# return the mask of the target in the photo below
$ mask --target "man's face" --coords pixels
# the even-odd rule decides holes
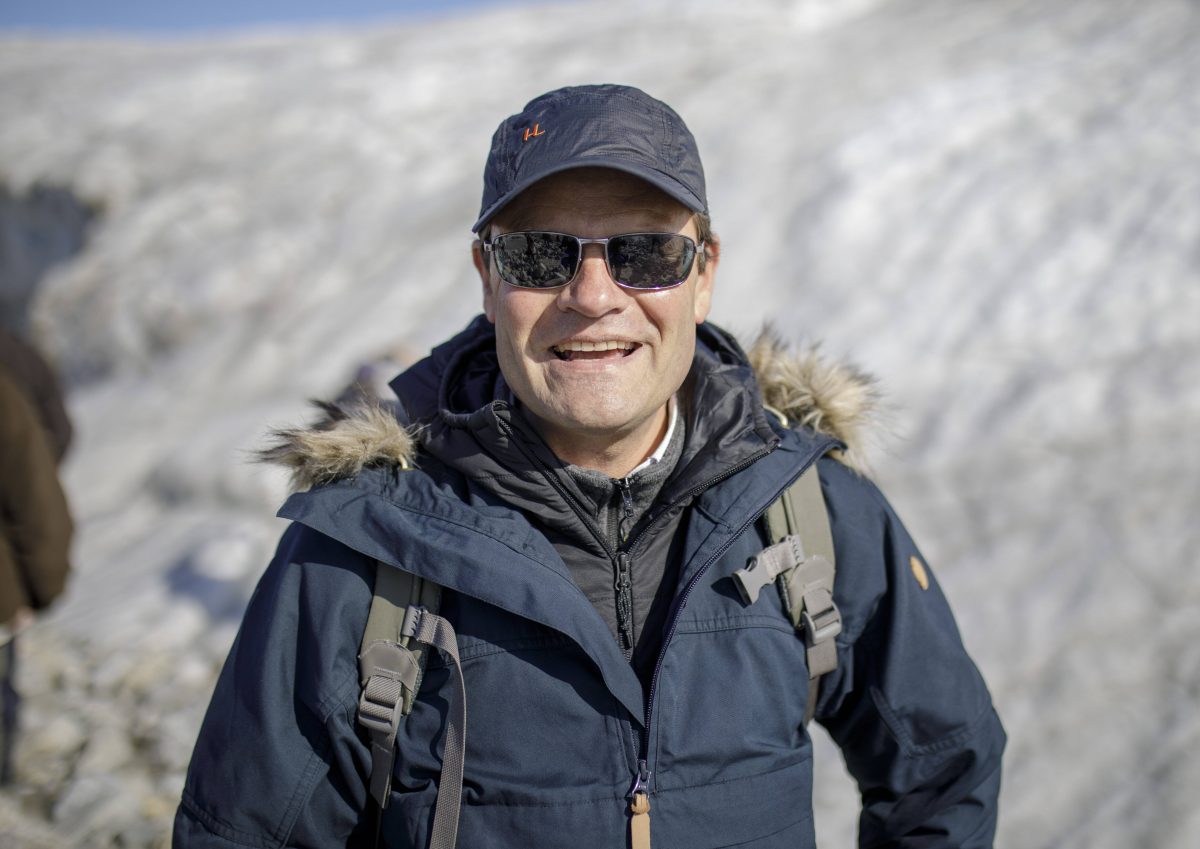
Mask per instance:
[[[576,277],[564,287],[550,290],[523,289],[503,282],[486,256],[476,247],[474,260],[482,278],[485,314],[495,326],[499,364],[506,380],[552,449],[566,460],[573,445],[613,443],[651,451],[665,428],[666,404],[685,379],[693,359],[696,327],[709,313],[717,257],[713,255],[702,273],[696,261],[687,282],[672,289],[636,292],[617,285],[608,273],[602,245],[587,245]],[[611,169],[585,168],[554,175],[529,188],[499,215],[491,227],[492,235],[520,230],[546,230],[593,238],[636,232],[677,232],[698,240],[691,211],[640,179]],[[619,343],[606,350],[582,351],[580,343]]]

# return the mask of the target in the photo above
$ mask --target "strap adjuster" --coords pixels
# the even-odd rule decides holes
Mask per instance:
[[[384,676],[372,676],[367,682],[360,696],[358,711],[358,722],[373,733],[385,735],[393,739],[398,729],[403,699],[399,683]]]
[[[372,732],[386,735],[393,740],[398,728],[405,689],[410,692],[415,690],[420,670],[419,664],[410,650],[391,642],[376,640],[359,657],[360,680],[364,683],[359,702],[358,720]]]
[[[832,594],[825,587],[817,587],[805,594],[802,621],[806,645],[812,646],[834,638],[842,632],[842,621],[840,612],[832,598]]]
[[[394,761],[394,744],[403,710],[405,691],[414,692],[420,675],[419,663],[410,650],[388,640],[374,640],[359,656],[360,679],[363,684],[357,715],[357,722],[367,729],[371,744],[373,766],[371,776],[370,791],[382,810],[387,807],[391,783],[391,768]]]

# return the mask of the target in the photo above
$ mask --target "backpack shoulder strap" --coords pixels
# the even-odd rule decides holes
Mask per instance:
[[[375,565],[374,593],[358,657],[362,688],[356,721],[368,731],[372,756],[370,791],[380,813],[387,807],[396,752],[395,741],[401,719],[410,713],[427,663],[429,648],[436,648],[449,656],[455,666],[458,704],[449,717],[430,846],[453,848],[456,837],[465,753],[466,699],[454,628],[438,614],[442,589],[436,584],[379,561]],[[379,841],[379,816],[376,825],[376,845]]]
[[[821,489],[817,465],[815,461],[804,472],[768,509],[765,516],[772,543],[779,543],[787,534],[797,535],[803,540],[806,552],[823,557],[832,564],[835,559],[832,536],[827,509]]]
[[[836,636],[841,632],[841,615],[833,599],[836,562],[827,508],[821,491],[817,463],[813,462],[789,488],[769,507],[764,516],[771,545],[752,560],[746,568],[737,571],[734,576],[744,600],[749,604],[755,600],[761,587],[773,581],[778,585],[785,608],[795,628],[803,633],[806,644],[809,686],[805,723],[814,715],[821,677],[837,668]]]

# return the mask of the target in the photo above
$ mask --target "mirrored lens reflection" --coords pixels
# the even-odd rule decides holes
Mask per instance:
[[[640,234],[614,238],[608,245],[610,267],[613,278],[623,285],[639,288],[654,288],[673,285],[682,281],[689,274],[694,252],[693,243],[685,237],[662,234]]]
[[[500,274],[513,285],[536,288],[543,288],[559,286],[569,282],[577,266],[579,244],[573,237],[547,233],[517,233],[499,236],[495,239],[497,264]]]

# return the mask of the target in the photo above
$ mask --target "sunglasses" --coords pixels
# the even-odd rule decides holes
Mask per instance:
[[[635,233],[595,239],[584,238],[562,233],[538,231],[520,231],[494,236],[482,242],[483,251],[492,254],[501,279],[514,286],[535,289],[550,289],[564,286],[574,278],[580,266],[584,245],[595,244],[604,246],[607,269],[613,280],[624,288],[643,291],[668,289],[682,284],[690,274],[699,246],[690,237],[669,233]]]

